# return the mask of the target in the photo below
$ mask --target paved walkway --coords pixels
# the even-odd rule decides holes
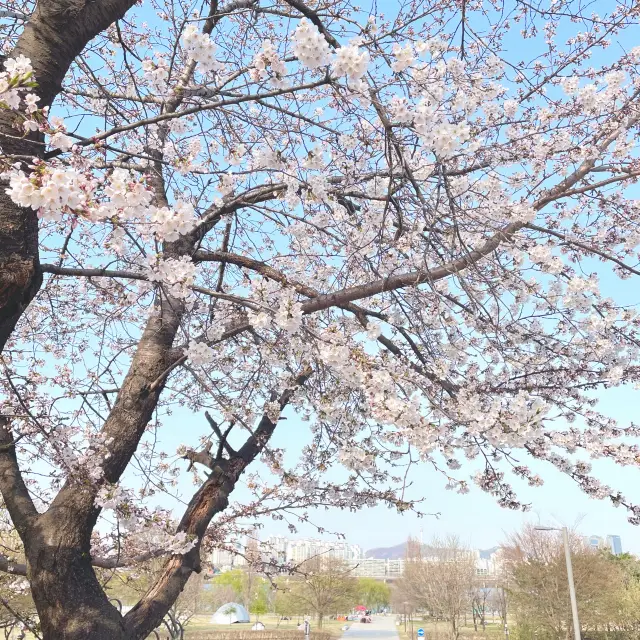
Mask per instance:
[[[346,640],[354,640],[358,639],[365,640],[398,640],[398,635],[395,623],[396,617],[394,614],[389,616],[373,616],[372,623],[348,622],[350,626],[349,630],[343,633],[342,639]]]

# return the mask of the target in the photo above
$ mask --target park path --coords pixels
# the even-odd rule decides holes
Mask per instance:
[[[395,623],[396,616],[373,616],[372,623],[351,622],[349,630],[343,633],[342,640],[398,640],[398,635]]]

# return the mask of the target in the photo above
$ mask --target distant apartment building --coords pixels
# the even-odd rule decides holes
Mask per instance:
[[[321,540],[312,538],[296,539],[291,539],[284,536],[271,536],[262,542],[252,537],[244,544],[227,545],[226,549],[215,549],[210,556],[210,561],[216,571],[225,571],[246,565],[248,560],[252,562],[256,560],[283,565],[288,564],[296,565],[316,557],[338,560],[356,565],[362,556],[362,549],[357,545],[342,541]]]
[[[343,540],[324,540],[312,538],[290,539],[283,536],[271,536],[264,541],[260,543],[261,554],[265,560],[272,560],[282,563],[298,564],[312,558],[319,557],[343,561],[349,563],[356,562],[363,556],[361,547]]]
[[[356,577],[368,577],[383,580],[393,580],[399,578],[403,573],[405,561],[404,558],[396,559],[370,558],[361,558],[353,572]]]
[[[382,558],[371,557],[361,559],[353,574],[358,577],[369,577],[381,580],[388,580],[392,581],[398,578],[403,574],[405,563],[413,561],[402,558]],[[472,561],[476,566],[476,575],[489,578],[499,576],[502,570],[502,555],[499,548],[495,548],[488,551],[470,550],[454,550],[447,561],[454,562],[458,560]],[[443,549],[437,552],[424,545],[419,561],[426,562],[443,559]]]
[[[215,549],[210,556],[210,563],[215,572],[222,572],[252,564],[257,561],[274,565],[298,565],[315,557],[343,562],[352,568],[354,576],[393,581],[402,576],[406,560],[407,549],[401,549],[393,557],[365,557],[361,546],[342,540],[325,540],[313,538],[290,538],[280,535],[272,535],[261,542],[254,534],[243,543],[226,544],[224,549]],[[477,576],[489,578],[499,576],[502,570],[502,551],[496,547],[485,551],[465,549],[452,550],[451,562],[461,559],[470,560],[475,564]],[[422,544],[422,551],[415,551],[423,561],[442,560],[443,549],[435,550]],[[613,549],[621,549],[620,538],[616,536],[609,536],[608,540],[614,554],[620,552]],[[604,539],[594,539],[593,544],[606,544]]]
[[[223,549],[217,548],[213,550],[209,559],[211,565],[215,572],[222,572],[230,570],[237,567],[241,567],[247,564],[244,545],[237,543],[228,545]]]

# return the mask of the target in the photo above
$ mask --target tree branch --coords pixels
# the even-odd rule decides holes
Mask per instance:
[[[551,235],[561,240],[566,244],[573,245],[582,249],[588,253],[592,253],[616,264],[624,270],[636,275],[640,275],[640,270],[634,268],[628,265],[614,256],[600,250],[593,246],[572,238],[566,234],[547,228],[536,225],[532,223],[528,223],[525,227],[546,234]]]
[[[114,270],[106,268],[70,268],[46,263],[41,265],[42,272],[57,275],[88,277],[101,277],[122,278],[138,280],[148,280],[148,278],[144,273],[125,270]]]
[[[207,410],[205,412],[205,416],[211,427],[214,431],[219,440],[219,445],[226,450],[230,457],[232,457],[237,454],[234,449],[228,444],[227,440],[227,436],[223,434],[219,427],[217,423],[210,415]]]
[[[181,591],[192,573],[200,571],[200,549],[201,541],[212,518],[228,506],[230,496],[240,476],[251,462],[257,457],[267,444],[277,425],[277,419],[274,423],[265,412],[256,429],[237,453],[231,459],[217,460],[213,469],[205,482],[191,500],[178,526],[178,532],[184,532],[196,538],[196,546],[186,554],[172,556],[167,562],[162,575],[156,583],[124,618],[126,627],[133,638],[144,638],[158,625]],[[275,399],[279,404],[281,410],[288,404],[296,388],[304,384],[312,374],[312,370],[308,367],[296,379],[292,387],[285,390]]]
[[[108,569],[113,569],[133,566],[147,561],[153,559],[168,555],[171,553],[163,549],[159,549],[127,558],[110,557],[108,558],[92,558],[91,563],[93,567]],[[4,555],[0,554],[0,571],[14,575],[27,576],[27,564],[14,562]]]
[[[0,18],[10,18],[25,21],[30,17],[28,13],[13,11],[4,9],[0,9]]]
[[[14,439],[11,431],[9,419],[4,416],[0,416],[0,492],[16,529],[23,540],[33,521],[38,515],[37,511],[22,477],[17,458]]]

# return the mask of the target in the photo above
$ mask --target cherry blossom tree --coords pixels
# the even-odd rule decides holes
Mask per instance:
[[[390,13],[344,0],[152,0],[138,5],[132,0],[0,0],[3,70],[0,76],[0,368],[0,493],[26,559],[1,557],[0,568],[27,578],[45,639],[142,639],[160,624],[193,573],[201,571],[200,553],[240,535],[263,516],[308,520],[313,506],[357,509],[382,502],[401,511],[420,508],[405,492],[411,466],[426,463],[441,472],[447,489],[465,493],[474,482],[508,508],[527,508],[517,497],[517,483],[542,484],[527,460],[559,469],[589,495],[628,509],[631,522],[640,522],[640,507],[591,473],[590,458],[637,466],[636,425],[618,423],[597,404],[605,390],[638,383],[640,325],[634,304],[640,235],[634,185],[640,173],[636,141],[640,116],[640,43],[632,42],[639,10],[634,0],[582,3],[576,0],[414,0],[392,4]],[[166,564],[157,580],[125,616],[110,602],[103,587],[111,570],[161,556]],[[272,442],[273,433],[308,426],[308,443],[294,461]],[[177,430],[190,438],[177,452],[162,445]],[[175,510],[152,507],[160,493],[174,500]],[[196,489],[185,499],[183,476],[192,477]],[[241,481],[251,498],[233,500]]]

